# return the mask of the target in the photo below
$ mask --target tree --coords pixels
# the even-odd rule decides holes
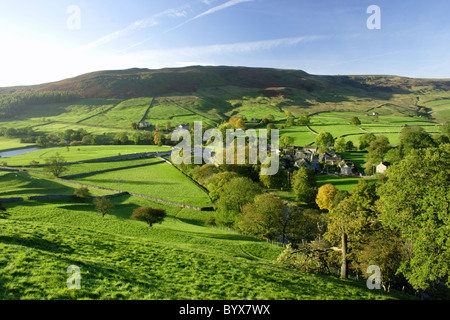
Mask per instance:
[[[210,164],[203,164],[205,165],[195,167],[194,172],[194,176],[198,183],[204,186],[208,184],[208,180],[214,176],[215,174],[219,173],[219,169],[215,166]]]
[[[345,138],[341,137],[337,138],[334,144],[334,148],[336,152],[341,153],[345,152],[346,150],[347,145],[346,144]]]
[[[74,190],[74,195],[78,198],[82,199],[86,199],[91,198],[91,194],[88,188],[84,186]]]
[[[153,138],[154,144],[157,145],[161,145],[162,143],[162,139],[160,134],[158,133],[156,133]]]
[[[332,209],[329,216],[330,220],[327,231],[323,237],[332,243],[341,243],[341,248],[337,250],[341,251],[341,278],[348,278],[348,264],[350,259],[356,259],[356,254],[361,248],[367,238],[380,222],[377,215],[375,204],[378,198],[376,192],[376,185],[365,180],[360,180],[358,184],[350,191],[350,195],[344,199]]]
[[[450,282],[450,264],[450,240],[448,228],[450,221],[450,183],[450,144],[445,144],[435,148],[413,150],[404,159],[390,167],[386,174],[387,180],[379,189],[381,217],[384,225],[399,231],[404,241],[410,245],[412,257],[403,263],[400,270],[411,284],[417,289],[426,289],[434,282],[445,278],[448,286]]]
[[[360,142],[359,147],[360,150],[364,150],[369,147],[371,142],[376,139],[376,136],[372,133],[367,133],[361,136],[360,135],[359,142]]]
[[[334,205],[334,199],[337,193],[337,189],[331,184],[325,184],[318,189],[316,200],[315,200],[319,208],[323,210],[324,209],[330,211],[333,209]]]
[[[216,221],[222,225],[230,228],[235,226],[242,209],[245,205],[252,202],[257,195],[261,193],[261,188],[259,184],[246,177],[238,177],[232,179],[224,185],[219,195],[219,199],[216,203],[217,213]]]
[[[297,120],[297,125],[303,125],[305,126],[310,124],[310,117],[307,115],[301,115]]]
[[[232,117],[229,122],[232,127],[232,128],[236,129],[240,129],[245,130],[246,126],[245,121],[240,117]]]
[[[286,120],[286,126],[289,127],[293,126],[294,124],[294,118],[292,117],[288,117]]]
[[[278,236],[282,235],[283,241],[285,237],[284,232],[286,228],[286,222],[284,212],[285,205],[281,199],[271,194],[262,194],[256,196],[253,202],[245,205],[242,209],[242,215],[238,224],[240,229],[245,232],[265,239],[276,240]]]
[[[233,179],[239,177],[239,175],[235,172],[226,171],[224,172],[218,173],[213,176],[209,179],[208,179],[206,188],[208,189],[210,198],[214,201],[216,201],[219,197],[223,190],[224,185]]]
[[[298,202],[303,202],[309,204],[314,203],[317,193],[317,185],[315,175],[313,171],[311,171],[304,167],[302,167],[295,172],[292,178],[292,187]]]
[[[416,127],[406,127],[402,129],[400,140],[400,153],[402,157],[406,156],[409,153],[414,149],[422,149],[432,147],[436,146],[435,145],[434,141],[430,134],[429,134],[421,127],[414,126]]]
[[[330,147],[334,145],[334,139],[330,132],[320,132],[316,137],[315,142],[317,147],[319,147],[319,149],[326,150],[330,148]]]
[[[114,205],[113,204],[109,199],[102,197],[98,197],[93,200],[97,212],[101,213],[103,218],[106,214],[108,214],[114,209]]]
[[[354,116],[353,118],[352,116],[350,123],[355,126],[359,126],[361,123],[360,119],[358,117]]]
[[[58,177],[64,172],[68,170],[67,166],[67,162],[66,162],[64,157],[56,153],[55,155],[46,159],[46,165],[44,169],[49,172],[53,174],[54,177]]]
[[[278,170],[276,174],[272,175],[265,175],[260,173],[259,175],[259,179],[263,186],[268,189],[282,189],[282,188],[287,186],[287,174],[286,170]]]
[[[128,135],[126,132],[120,132],[122,133],[118,133],[114,138],[114,142],[115,140],[116,144],[124,145],[128,144],[129,140]]]
[[[163,222],[166,216],[166,214],[165,210],[156,208],[148,207],[142,207],[134,210],[131,216],[131,219],[146,222],[151,228],[154,223],[159,223],[159,224]]]
[[[388,138],[384,136],[377,136],[376,139],[371,142],[368,148],[368,150],[367,161],[374,164],[378,164],[383,161],[386,154],[391,148]]]
[[[288,145],[292,145],[294,142],[294,138],[290,136],[286,135],[283,135],[280,139],[279,143],[281,147],[288,146]]]

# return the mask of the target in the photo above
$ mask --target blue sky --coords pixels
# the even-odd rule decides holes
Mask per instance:
[[[55,81],[89,72],[108,69],[181,67],[192,65],[222,65],[300,69],[312,74],[384,74],[430,78],[450,78],[450,0],[413,1],[395,0],[162,0],[107,0],[59,0],[18,0],[12,1],[0,0],[0,86],[34,84]],[[371,14],[366,11],[371,4],[380,7],[380,29],[369,29],[366,23]]]

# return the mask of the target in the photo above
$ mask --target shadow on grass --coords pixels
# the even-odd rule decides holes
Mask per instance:
[[[32,236],[34,237],[22,237],[18,235],[16,236],[8,236],[0,235],[0,243],[16,245],[25,246],[27,247],[54,253],[59,253],[72,254],[75,250],[69,246],[60,244],[61,243],[51,241],[38,237]]]

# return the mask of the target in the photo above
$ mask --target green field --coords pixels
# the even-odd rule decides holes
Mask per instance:
[[[96,185],[108,188],[118,189],[120,182],[120,190],[136,193],[171,201],[201,207],[208,207],[212,206],[211,200],[206,192],[196,185],[170,164],[164,163],[149,166],[122,170],[103,173],[90,176],[76,178],[73,180],[92,185]]]
[[[22,143],[21,144],[20,139],[9,139],[3,136],[0,136],[0,152],[3,151],[17,149],[24,148],[29,146],[33,146],[33,144],[29,143]]]
[[[89,202],[28,201],[24,203],[6,205],[11,216],[6,220],[0,220],[0,299],[42,300],[81,299],[109,300],[198,299],[262,299],[266,300],[297,299],[393,299],[402,297],[366,289],[364,283],[340,280],[336,277],[303,273],[272,263],[283,249],[255,239],[220,229],[214,229],[202,226],[206,213],[164,205],[133,197],[124,196],[114,199],[115,208],[112,213],[102,218]],[[162,208],[169,214],[162,224],[150,228],[144,223],[128,219],[133,209],[144,205]],[[69,276],[66,271],[70,265],[79,266],[81,273],[80,290],[69,290],[66,283]],[[6,184],[0,180],[1,188],[7,188],[11,181]]]
[[[129,145],[121,146],[110,145],[106,146],[80,146],[52,148],[43,149],[3,159],[10,166],[28,166],[32,160],[37,161],[44,165],[46,159],[59,153],[60,155],[64,157],[67,162],[72,162],[96,159],[98,158],[111,157],[119,155],[124,155],[137,153],[154,152],[160,152],[171,151],[170,147],[161,146],[161,147],[152,145],[148,146],[140,145],[142,146]]]
[[[126,100],[120,103],[113,108],[106,112],[93,117],[88,119],[81,122],[83,124],[98,125],[115,128],[130,128],[131,123],[138,123],[144,118],[146,113],[152,102],[153,98],[149,97],[145,97],[141,98],[138,98]]]

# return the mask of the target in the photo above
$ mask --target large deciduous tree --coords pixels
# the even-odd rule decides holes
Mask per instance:
[[[432,281],[446,279],[449,286],[450,258],[450,168],[450,144],[444,144],[436,148],[414,150],[402,160],[388,169],[387,174],[387,182],[379,188],[381,215],[383,224],[399,231],[406,242],[411,245],[412,258],[404,262],[400,270],[414,287],[424,289],[428,287]]]
[[[261,193],[261,188],[259,184],[246,177],[232,178],[229,182],[224,184],[219,196],[219,198],[216,203],[217,213],[216,221],[220,224],[227,227],[235,227],[236,222],[237,222],[242,209],[245,205],[252,202],[257,195]]]
[[[57,153],[55,155],[46,159],[46,165],[45,170],[50,172],[54,177],[58,177],[64,172],[68,170],[67,165],[65,158]]]
[[[304,167],[302,167],[295,172],[292,178],[292,187],[298,202],[303,202],[309,204],[314,203],[317,193],[317,184],[314,172]]]

